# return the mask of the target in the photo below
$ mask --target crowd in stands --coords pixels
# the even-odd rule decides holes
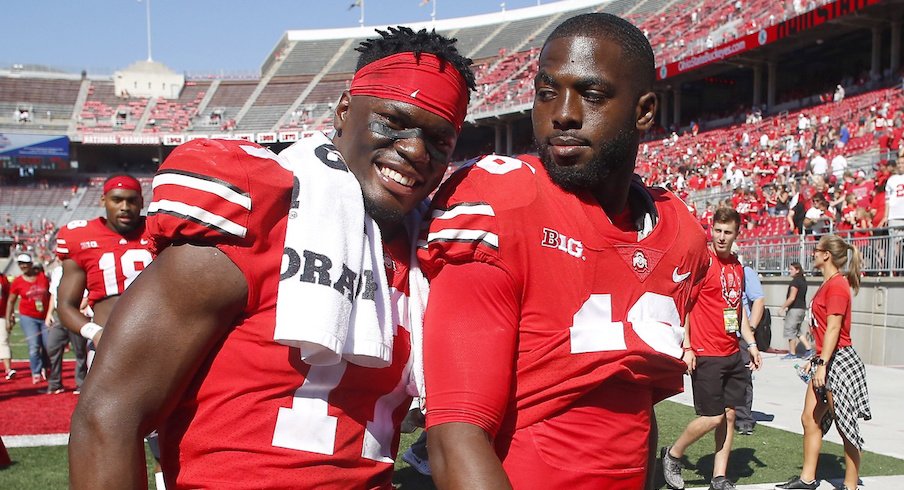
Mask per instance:
[[[837,93],[829,98],[830,102],[798,111],[764,119],[752,114],[745,123],[700,134],[694,125],[683,136],[674,133],[658,141],[652,141],[642,145],[638,171],[649,183],[668,186],[690,202],[701,202],[694,197],[716,188],[727,191],[699,204],[698,215],[705,229],[715,207],[728,204],[743,215],[746,230],[741,238],[809,232],[832,229],[858,237],[869,236],[870,229],[884,226],[885,182],[894,172],[894,161],[904,156],[904,95],[899,87],[848,97]],[[876,166],[851,167],[848,160],[852,155],[879,151],[880,163]]]
[[[3,221],[0,227],[0,239],[7,239],[12,241],[11,254],[26,253],[34,257],[36,263],[45,264],[53,261],[55,245],[52,241],[58,226],[50,220],[42,219],[38,222],[28,221],[24,223],[14,223],[9,212],[3,217]]]

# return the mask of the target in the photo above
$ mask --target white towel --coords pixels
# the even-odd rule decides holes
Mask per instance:
[[[298,184],[297,208],[291,211],[287,226],[282,269],[283,276],[290,268],[297,272],[279,283],[274,341],[300,349],[302,360],[311,365],[333,365],[343,360],[366,367],[386,367],[391,363],[394,327],[391,316],[389,289],[384,268],[382,243],[379,229],[365,212],[360,184],[343,162],[340,154],[324,134],[318,133],[295,143],[280,153],[281,164],[294,174]]]
[[[408,387],[408,394],[418,398],[421,410],[425,409],[426,390],[424,380],[424,369],[423,360],[424,356],[423,341],[423,321],[429,294],[429,283],[426,277],[420,269],[417,257],[417,245],[424,217],[429,210],[429,201],[424,201],[406,217],[406,225],[411,241],[411,251],[408,282],[410,295],[409,302],[409,321],[411,344],[412,367],[411,372],[411,382]]]

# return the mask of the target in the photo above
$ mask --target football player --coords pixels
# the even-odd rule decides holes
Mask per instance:
[[[143,198],[140,184],[137,179],[128,175],[113,175],[104,182],[101,203],[105,211],[105,216],[89,220],[75,220],[61,228],[58,234],[56,252],[62,263],[63,275],[57,293],[57,310],[60,321],[66,328],[97,344],[102,336],[102,329],[119,297],[152,260],[148,238],[145,233],[145,218],[139,214],[143,206]],[[88,304],[93,312],[93,319],[89,319],[82,313],[81,306],[86,289],[88,293]]]
[[[654,124],[656,97],[651,91],[655,79],[653,53],[647,40],[638,28],[611,14],[587,14],[568,19],[554,30],[541,49],[532,118],[539,158],[486,156],[453,175],[438,192],[418,258],[431,283],[425,323],[426,410],[431,471],[438,488],[473,489],[534,488],[643,489],[655,446],[653,405],[682,388],[682,320],[688,309],[692,287],[703,277],[708,260],[703,232],[682,201],[666,190],[646,187],[634,173],[639,136]]]
[[[349,90],[341,94],[334,113],[335,136],[316,133],[277,155],[245,141],[195,140],[175,149],[158,171],[148,225],[158,257],[123,297],[108,322],[102,348],[73,417],[70,447],[70,475],[73,488],[145,487],[140,435],[158,427],[166,486],[176,488],[390,488],[399,427],[409,407],[410,343],[407,321],[394,323],[394,336],[387,367],[368,367],[346,360],[316,365],[303,361],[300,348],[275,341],[275,330],[281,326],[280,308],[301,308],[291,320],[302,328],[318,327],[299,305],[310,304],[309,298],[285,293],[295,283],[321,284],[327,293],[371,296],[377,287],[391,290],[391,317],[405,319],[411,242],[401,220],[438,186],[460,133],[474,77],[453,41],[433,33],[394,27],[361,45],[358,66]],[[332,267],[329,255],[308,249],[295,251],[290,233],[301,220],[329,224],[333,216],[362,203],[339,199],[328,183],[299,178],[286,155],[301,156],[311,171],[351,172],[352,187],[382,234],[386,273],[376,270],[357,281],[352,270]],[[324,213],[315,215],[298,200],[320,191]]]

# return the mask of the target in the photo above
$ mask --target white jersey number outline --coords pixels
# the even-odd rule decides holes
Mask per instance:
[[[120,291],[117,279],[115,252],[107,252],[102,255],[98,261],[98,265],[102,272],[106,296],[113,296],[121,294],[135,280],[142,270],[150,264],[152,260],[152,255],[147,249],[129,249],[122,253],[119,262],[124,279],[123,291]],[[139,263],[144,264],[141,269],[136,268]]]
[[[684,331],[679,313],[673,298],[658,293],[646,292],[629,308],[626,320],[631,323],[633,330],[645,343],[658,352],[677,358],[681,357]],[[575,354],[579,353],[623,350],[627,349],[622,321],[612,322],[612,294],[592,294],[574,316],[571,332],[571,352]]]

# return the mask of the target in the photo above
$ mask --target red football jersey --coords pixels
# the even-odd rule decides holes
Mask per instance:
[[[695,288],[694,297],[695,302],[690,315],[690,339],[691,347],[697,356],[727,356],[739,351],[738,333],[729,333],[725,324],[733,319],[739,333],[743,310],[741,301],[744,284],[743,267],[734,255],[726,259],[720,259],[711,249],[707,248],[712,259],[704,280]],[[735,313],[725,313],[730,310]],[[725,319],[729,314],[729,320]]]
[[[435,197],[429,227],[422,238],[419,259],[432,284],[425,326],[425,365],[428,427],[449,422],[474,423],[495,436],[496,450],[515,488],[638,488],[643,487],[652,404],[681,390],[685,364],[680,360],[684,318],[694,283],[703,277],[708,261],[703,233],[684,203],[666,191],[632,183],[632,208],[654,210],[656,226],[643,238],[638,231],[624,232],[614,225],[588,192],[569,193],[554,185],[536,157],[509,158],[489,155],[454,174]],[[498,293],[480,294],[487,307],[513,312],[511,324],[473,323],[467,315],[474,298],[462,298],[464,321],[433,314],[436,299],[470,289],[467,283],[447,283],[444,276],[467,264],[480,264],[503,271],[485,276],[507,278]],[[493,363],[515,374],[499,383],[496,390],[475,388],[485,373],[456,374],[473,366],[486,367]],[[495,331],[511,329],[512,333],[500,346]],[[483,407],[502,407],[499,414]]]
[[[175,488],[390,488],[393,462],[399,443],[398,429],[411,401],[405,390],[409,380],[410,339],[406,324],[396,329],[391,366],[379,370],[345,363],[329,366],[310,366],[301,361],[299,350],[274,342],[275,315],[288,216],[298,212],[293,206],[293,174],[280,165],[275,154],[255,144],[243,141],[195,140],[178,147],[161,166],[154,180],[154,197],[149,209],[148,228],[156,252],[174,241],[215,246],[229,257],[244,274],[248,285],[248,300],[244,312],[209,355],[159,431],[166,484]],[[393,260],[387,262],[387,272],[393,291],[394,308],[405,309],[408,295],[407,283],[408,243],[403,238],[384,247]],[[306,183],[299,183],[296,192],[304,192]],[[324,145],[334,149],[324,137]]]
[[[85,271],[86,275],[89,305],[108,297],[120,295],[150,263],[154,257],[148,249],[150,244],[143,221],[130,235],[121,235],[107,227],[105,218],[99,217],[90,221],[82,220],[73,221],[61,228],[58,234],[56,252],[61,260],[72,259]]]

